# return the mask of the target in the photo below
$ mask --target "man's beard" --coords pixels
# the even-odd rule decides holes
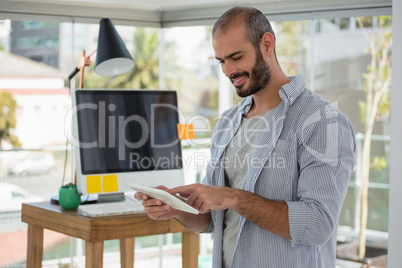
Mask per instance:
[[[249,88],[241,88],[245,85],[238,87],[235,86],[237,93],[239,97],[245,97],[249,96],[258,92],[269,84],[271,79],[271,71],[269,67],[264,60],[260,51],[256,48],[256,61],[254,65],[251,70],[251,75],[247,71],[240,73],[236,74],[231,78],[232,83],[235,78],[239,77],[244,76],[248,77],[251,82]]]

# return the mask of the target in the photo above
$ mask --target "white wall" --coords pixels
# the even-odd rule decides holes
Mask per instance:
[[[392,80],[391,115],[391,144],[390,177],[389,223],[388,259],[388,268],[401,267],[402,261],[401,247],[402,235],[402,200],[401,196],[402,190],[402,134],[402,126],[400,117],[402,114],[402,75],[402,18],[400,14],[402,10],[402,0],[393,0],[393,40],[392,71],[393,75]]]

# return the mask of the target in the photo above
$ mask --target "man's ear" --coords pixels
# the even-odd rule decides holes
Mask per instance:
[[[267,56],[271,56],[274,52],[275,43],[275,39],[273,35],[271,33],[267,32],[265,33],[264,33],[261,39],[260,48],[263,54]]]

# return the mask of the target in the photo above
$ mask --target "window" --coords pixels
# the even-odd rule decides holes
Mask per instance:
[[[6,36],[0,36],[2,46],[13,60],[17,55],[50,65],[43,68],[31,62],[19,69],[13,82],[18,88],[10,90],[18,105],[16,112],[17,127],[13,131],[21,143],[23,150],[0,151],[0,182],[13,183],[46,200],[56,193],[61,183],[60,173],[63,169],[66,139],[64,131],[64,121],[68,100],[68,88],[51,88],[51,78],[66,82],[66,76],[79,62],[83,49],[90,53],[96,49],[98,25],[88,24],[56,23],[24,21],[0,21],[0,32]],[[349,117],[355,130],[358,149],[356,156],[356,166],[353,172],[343,208],[340,217],[340,234],[347,236],[357,236],[360,221],[359,217],[361,208],[360,193],[363,143],[366,136],[365,123],[362,119],[366,94],[368,65],[372,58],[367,52],[369,45],[364,33],[388,36],[392,22],[391,16],[372,16],[368,17],[348,17],[293,21],[272,21],[277,38],[276,54],[282,68],[289,75],[301,74],[305,78],[308,87],[337,105],[339,109]],[[116,26],[137,66],[130,72],[117,77],[100,77],[93,72],[93,65],[85,70],[85,87],[131,88],[158,88],[161,82],[159,75],[159,52],[160,32],[164,31],[164,88],[177,90],[179,99],[179,107],[188,122],[192,120],[195,128],[204,131],[196,131],[196,143],[185,146],[184,155],[196,154],[187,178],[188,183],[202,180],[209,157],[209,138],[219,115],[219,93],[222,83],[228,83],[227,78],[220,76],[221,70],[216,60],[211,44],[211,26],[183,27],[161,29],[124,26]],[[375,119],[371,140],[369,174],[368,227],[372,241],[386,237],[388,229],[388,211],[390,139],[389,96],[385,96],[380,106],[381,111]],[[8,172],[13,164],[20,162],[35,148],[41,148],[49,145],[62,148],[54,152],[55,168],[40,176],[32,175],[12,175]],[[64,264],[69,262],[70,240],[64,239],[59,246],[45,249],[44,267],[50,267],[57,260]],[[0,232],[13,233],[25,228],[18,217],[9,217],[5,224],[0,224]],[[144,252],[159,245],[158,237],[136,239],[136,249]],[[176,249],[180,236],[165,236],[163,243],[170,249]],[[108,241],[105,245],[105,252],[117,252],[119,241]],[[237,97],[234,88],[230,86],[232,94],[228,98],[233,106],[242,100]],[[82,256],[83,241],[74,240],[78,256]],[[16,259],[10,259],[6,265],[25,266]],[[210,253],[210,240],[206,239],[203,250]],[[11,25],[13,32],[1,29]],[[67,176],[71,176],[71,170],[67,170]],[[43,109],[50,106],[48,113]],[[7,245],[0,242],[0,248]],[[391,48],[387,56],[391,57]]]
[[[20,25],[20,28],[26,30],[42,29],[47,28],[57,28],[58,26],[58,24],[56,23],[48,22],[30,21],[22,21]]]
[[[24,49],[51,48],[58,47],[58,38],[49,38],[43,37],[45,38],[37,37],[24,37],[18,39],[18,48],[20,49]]]

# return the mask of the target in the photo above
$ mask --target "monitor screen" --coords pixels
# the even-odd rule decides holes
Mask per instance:
[[[181,144],[178,135],[177,125],[179,121],[176,91],[148,90],[85,89],[73,91],[73,98],[74,119],[76,127],[75,136],[77,168],[77,177],[79,189],[85,193],[100,193],[124,191],[127,183],[136,179],[144,184],[152,186],[159,184],[168,185],[172,183],[161,172],[165,171],[170,172],[176,170],[181,172],[182,166]],[[110,187],[110,179],[107,183],[102,176],[110,174],[116,182],[118,187]],[[171,179],[176,180],[173,185],[183,184],[177,179]],[[116,183],[112,182],[112,186]]]

